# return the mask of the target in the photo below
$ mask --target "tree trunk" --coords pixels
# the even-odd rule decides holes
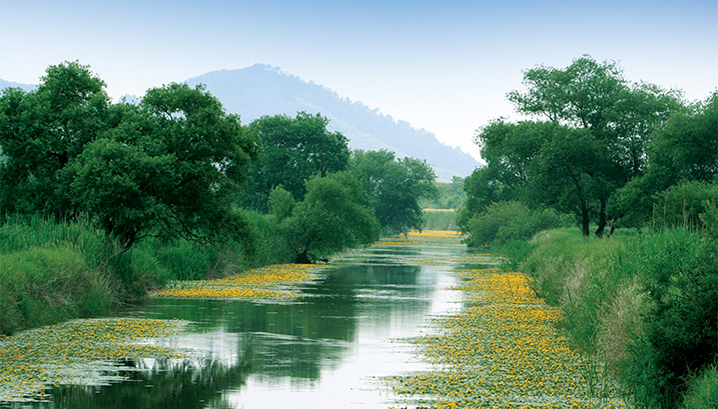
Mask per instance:
[[[588,205],[584,202],[582,202],[581,205],[582,228],[582,232],[584,237],[590,236],[590,232],[589,225],[590,217],[589,219],[590,214]]]
[[[308,250],[306,250],[296,256],[295,263],[300,264],[312,264],[312,263],[308,255]]]
[[[598,227],[595,233],[596,237],[603,237],[605,229],[608,223],[606,212],[606,200],[601,198],[600,203],[599,220]]]

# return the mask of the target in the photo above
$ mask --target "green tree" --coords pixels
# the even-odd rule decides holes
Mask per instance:
[[[0,165],[0,213],[20,212],[24,213],[43,212],[62,216],[67,209],[63,197],[63,186],[60,180],[60,172],[80,154],[88,143],[97,139],[108,127],[109,98],[104,89],[106,84],[91,72],[89,68],[76,62],[67,62],[48,68],[36,91],[26,92],[19,88],[6,88],[0,97],[0,143],[5,159]]]
[[[319,114],[314,115],[303,112],[299,112],[294,119],[286,115],[264,116],[252,122],[249,127],[261,138],[262,150],[258,161],[249,167],[248,172],[252,182],[247,191],[240,196],[239,201],[243,206],[262,211],[267,211],[267,202],[270,192],[277,187],[281,187],[292,194],[295,199],[301,201],[306,193],[305,183],[315,176],[323,177],[330,173],[345,170],[350,155],[347,138],[339,132],[330,132],[327,128],[329,120]]]
[[[294,207],[291,217],[285,218],[280,227],[296,255],[296,263],[310,263],[327,257],[336,252],[360,245],[372,244],[378,237],[379,226],[362,185],[354,175],[348,172],[340,172],[321,177],[315,177],[306,183],[307,192],[303,200]]]
[[[241,169],[257,155],[256,139],[240,125],[239,116],[226,114],[220,102],[200,86],[193,89],[183,84],[172,84],[149,90],[138,106],[119,104],[114,109],[118,124],[89,145],[62,173],[68,187],[68,200],[75,209],[93,215],[105,230],[119,238],[125,249],[145,236],[182,237],[194,240],[212,240],[229,235],[241,238],[246,231],[246,221],[234,208],[233,201],[244,175]]]
[[[512,91],[507,96],[516,106],[518,112],[544,119],[571,129],[582,129],[589,133],[599,151],[590,156],[596,163],[588,165],[592,168],[590,188],[596,204],[587,204],[589,213],[596,212],[598,217],[597,236],[601,236],[611,220],[607,205],[612,194],[630,180],[643,174],[646,166],[646,148],[650,134],[682,107],[678,91],[662,89],[652,84],[632,84],[623,78],[623,71],[613,62],[598,63],[589,56],[583,56],[564,69],[540,66],[524,72],[524,83],[528,88],[526,92]]]
[[[488,164],[484,167],[477,169],[464,183],[467,199],[457,216],[457,223],[464,232],[469,232],[468,222],[471,218],[481,213],[491,204],[497,202],[517,200],[529,201],[529,184],[532,161],[539,155],[542,148],[562,127],[558,123],[524,121],[512,124],[501,117],[477,131],[474,141],[481,147],[481,154]]]
[[[435,198],[438,193],[435,183],[436,176],[432,168],[424,161],[410,157],[397,159],[394,153],[386,150],[374,151],[355,150],[352,155],[350,163],[350,170],[358,176],[369,196],[370,201],[375,210],[376,217],[385,232],[394,234],[405,233],[412,229],[420,230],[424,222],[423,212],[419,203],[422,198]]]

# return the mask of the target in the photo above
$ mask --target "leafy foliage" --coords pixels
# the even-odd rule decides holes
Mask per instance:
[[[433,169],[424,161],[413,158],[396,159],[394,153],[386,150],[374,151],[363,151],[359,150],[353,152],[350,168],[359,178],[367,192],[371,203],[375,210],[376,216],[383,230],[389,233],[405,233],[412,229],[420,230],[424,222],[422,209],[419,203],[421,199],[426,197],[431,198],[435,197],[439,193],[434,183],[436,178]]]
[[[201,87],[193,89],[185,85],[174,84],[149,90],[139,105],[121,104],[110,105],[102,81],[89,71],[89,67],[73,62],[50,67],[37,90],[27,93],[18,89],[9,89],[0,96],[0,143],[7,158],[0,166],[0,211],[25,213],[40,212],[66,217],[81,213],[89,215],[106,231],[119,239],[124,249],[129,249],[138,240],[151,235],[168,238],[183,237],[199,240],[225,236],[217,226],[227,227],[224,231],[239,238],[246,230],[246,222],[241,215],[233,210],[233,199],[243,178],[242,167],[257,156],[256,140],[240,124],[238,116],[226,114],[220,102]]]
[[[564,69],[539,66],[524,72],[524,83],[529,87],[526,92],[513,91],[508,94],[509,100],[515,103],[518,111],[548,122],[525,121],[513,124],[500,119],[481,129],[475,139],[482,148],[482,156],[487,160],[487,169],[476,178],[484,187],[466,187],[468,197],[466,210],[460,213],[460,225],[465,226],[472,213],[485,207],[489,197],[508,190],[510,198],[550,206],[559,211],[576,214],[584,235],[589,235],[589,223],[598,222],[596,236],[602,236],[619,215],[611,214],[608,206],[611,196],[632,179],[643,174],[646,168],[646,148],[650,135],[681,107],[678,92],[643,83],[631,84],[625,80],[621,69],[613,62],[599,63],[585,55]],[[485,198],[471,198],[478,194]]]
[[[307,193],[304,199],[294,207],[291,217],[284,220],[281,227],[290,245],[297,255],[296,262],[307,263],[324,258],[333,253],[356,246],[370,244],[378,238],[379,226],[362,186],[353,174],[346,172],[339,172],[323,177],[316,177],[307,182]]]
[[[470,235],[465,242],[472,247],[500,247],[513,240],[527,240],[540,231],[564,226],[567,221],[551,209],[532,210],[520,202],[516,201],[492,203],[485,211],[469,220],[468,227]]]
[[[0,97],[0,144],[6,158],[0,165],[0,211],[5,214],[16,212],[28,213],[41,212],[59,215],[65,211],[65,203],[62,196],[64,189],[60,179],[60,172],[80,154],[88,143],[95,140],[109,127],[108,118],[110,109],[109,98],[104,89],[105,83],[92,73],[88,68],[75,61],[49,67],[37,90],[26,92],[19,88],[7,88]]]
[[[291,193],[294,199],[301,201],[306,193],[305,183],[315,176],[324,177],[330,173],[345,170],[350,156],[347,139],[340,133],[327,130],[328,119],[319,114],[315,115],[299,112],[294,119],[286,115],[264,116],[250,123],[250,130],[259,136],[262,146],[262,151],[257,162],[247,169],[252,182],[247,190],[239,198],[241,205],[266,213],[269,194],[273,189],[280,187]]]

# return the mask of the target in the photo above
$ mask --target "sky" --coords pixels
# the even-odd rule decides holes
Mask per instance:
[[[440,141],[479,156],[479,150],[473,141],[476,130],[498,117],[521,119],[505,96],[511,90],[524,90],[522,71],[540,65],[564,68],[586,53],[598,61],[617,61],[628,80],[684,90],[687,101],[704,100],[718,87],[718,0],[530,0],[353,1],[345,0],[197,0],[120,0],[0,0],[0,80],[36,84],[49,65],[78,60],[106,82],[109,95],[116,99],[126,94],[143,95],[148,88],[181,81],[215,70],[244,68],[259,63],[279,67],[285,72],[330,88],[339,94],[435,134]]]

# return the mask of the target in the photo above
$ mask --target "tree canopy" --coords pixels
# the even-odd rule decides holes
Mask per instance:
[[[293,208],[291,216],[283,220],[282,227],[291,246],[297,256],[295,261],[299,263],[309,263],[326,257],[336,252],[360,245],[372,244],[379,236],[379,226],[363,187],[354,174],[347,172],[340,172],[321,177],[317,176],[308,181],[306,197]]]
[[[432,168],[424,161],[411,157],[397,159],[394,153],[386,150],[374,151],[355,150],[352,155],[350,163],[350,170],[358,176],[368,194],[369,199],[375,210],[376,217],[385,232],[396,234],[405,233],[412,229],[421,230],[424,221],[422,208],[419,203],[421,199],[426,197],[431,198],[435,197],[438,193],[435,183],[436,176]]]
[[[169,238],[179,236],[202,241],[225,230],[241,237],[244,222],[233,207],[233,200],[244,177],[242,168],[257,157],[257,140],[240,123],[238,115],[227,115],[219,101],[201,87],[173,84],[149,90],[138,105],[123,103],[110,105],[102,82],[89,71],[89,67],[73,62],[50,67],[38,90],[28,93],[15,89],[7,90],[0,98],[0,144],[8,158],[0,167],[2,211],[7,212],[44,212],[66,217],[77,214],[85,214],[118,239],[126,249],[143,237],[153,235]]]
[[[644,83],[630,83],[624,78],[622,69],[613,62],[600,63],[588,56],[583,56],[564,69],[542,66],[524,71],[525,91],[510,91],[507,98],[515,104],[517,111],[539,120],[511,123],[499,118],[477,132],[476,140],[487,163],[487,169],[478,171],[482,176],[477,181],[486,187],[467,186],[467,207],[482,201],[470,195],[495,195],[499,188],[512,199],[519,199],[534,206],[548,205],[559,211],[575,214],[585,235],[589,235],[589,223],[598,223],[596,235],[603,235],[606,227],[621,215],[611,213],[609,199],[632,179],[642,176],[647,170],[647,147],[653,134],[673,115],[683,108],[679,92]],[[461,215],[465,227],[473,213],[464,211]]]
[[[286,115],[264,116],[252,122],[249,126],[250,130],[260,137],[262,148],[258,161],[247,168],[251,181],[246,191],[239,198],[240,204],[261,211],[266,211],[269,194],[274,188],[281,187],[291,193],[296,200],[302,200],[306,192],[305,183],[315,176],[323,177],[333,172],[345,170],[350,154],[347,137],[338,132],[331,132],[327,129],[328,119],[319,114],[315,115],[299,112],[294,119]]]

